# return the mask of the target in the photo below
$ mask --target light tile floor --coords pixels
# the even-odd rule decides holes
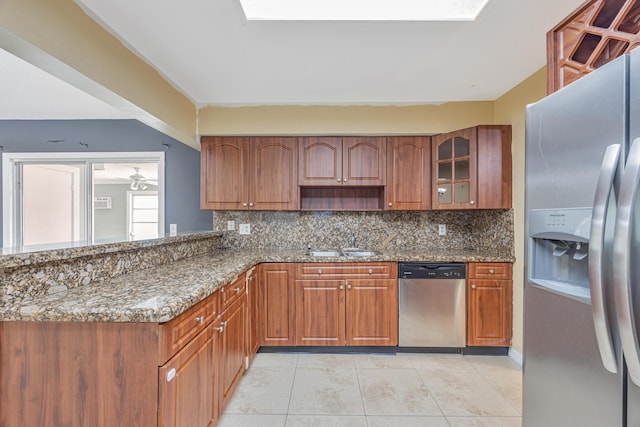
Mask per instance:
[[[395,355],[259,353],[239,384],[220,421],[218,427],[477,427],[521,427],[521,405],[522,373],[519,365],[507,357],[399,353]]]

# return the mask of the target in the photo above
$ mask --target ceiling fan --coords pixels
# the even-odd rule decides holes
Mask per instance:
[[[141,168],[135,167],[134,166],[135,174],[128,176],[131,180],[130,189],[135,191],[140,190],[145,190],[148,188],[147,181],[146,177],[139,173],[140,169]]]

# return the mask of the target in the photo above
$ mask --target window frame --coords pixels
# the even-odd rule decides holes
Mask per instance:
[[[85,200],[87,200],[88,217],[87,244],[94,244],[93,227],[93,201],[92,164],[97,163],[158,163],[158,201],[159,205],[158,220],[158,235],[163,237],[165,228],[165,152],[148,151],[150,152],[26,152],[2,153],[2,199],[3,229],[3,248],[19,247],[20,232],[16,227],[21,223],[18,219],[20,197],[21,193],[17,187],[19,181],[20,165],[26,163],[61,163],[65,162],[86,163],[87,171],[85,182]],[[64,247],[64,242],[59,245]]]

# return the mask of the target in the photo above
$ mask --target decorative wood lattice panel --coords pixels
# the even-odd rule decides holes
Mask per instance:
[[[621,55],[629,52],[640,45],[640,0],[589,0],[565,19],[547,34],[548,93],[552,93],[576,80]]]

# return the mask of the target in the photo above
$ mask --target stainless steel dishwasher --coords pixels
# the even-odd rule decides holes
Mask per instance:
[[[399,281],[399,347],[443,347],[458,348],[465,347],[466,341],[465,269],[465,263],[438,263],[418,262],[416,263],[399,263],[398,267]]]

